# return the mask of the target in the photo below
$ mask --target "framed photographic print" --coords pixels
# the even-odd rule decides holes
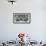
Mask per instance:
[[[31,22],[31,13],[13,13],[13,24],[30,24]]]

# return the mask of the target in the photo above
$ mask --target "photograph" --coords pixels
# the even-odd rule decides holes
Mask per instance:
[[[13,24],[30,24],[31,22],[31,13],[13,13]]]

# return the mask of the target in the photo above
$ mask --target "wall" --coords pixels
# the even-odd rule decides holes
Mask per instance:
[[[46,1],[44,0],[17,0],[13,5],[9,2],[6,1],[8,0],[0,0],[0,40],[8,40],[15,39],[17,36],[18,32],[26,32],[30,34],[31,34],[31,38],[39,41],[42,40],[46,40],[46,35],[45,37],[46,33],[46,12],[45,14],[46,10],[46,2],[45,4]],[[12,16],[13,18],[13,13],[20,13],[23,12],[21,13],[25,12],[23,13],[27,12],[25,13],[30,12],[31,14],[31,24],[13,24],[13,22],[12,24],[13,20]]]

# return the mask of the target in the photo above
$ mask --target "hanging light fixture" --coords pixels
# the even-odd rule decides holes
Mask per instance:
[[[11,2],[12,4],[17,1],[14,0],[8,0],[8,2]]]

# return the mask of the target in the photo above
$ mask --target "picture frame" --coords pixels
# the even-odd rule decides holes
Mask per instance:
[[[13,24],[30,24],[31,22],[31,13],[13,13]]]

